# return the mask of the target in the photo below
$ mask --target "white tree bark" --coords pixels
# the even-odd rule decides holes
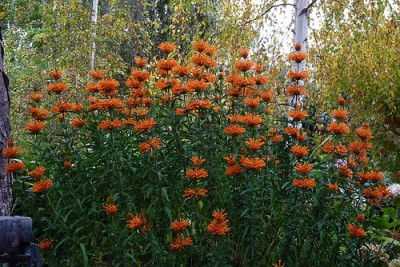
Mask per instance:
[[[307,13],[309,5],[309,0],[296,0],[296,7],[295,7],[293,36],[294,44],[301,44],[301,51],[306,52],[307,45],[308,23]],[[304,60],[299,64],[295,62],[292,62],[292,71],[304,71],[306,68],[306,60]],[[301,96],[297,99],[302,105],[303,101],[303,97]],[[304,85],[304,81],[300,80],[299,83],[300,85]],[[290,99],[291,104],[294,99]]]
[[[93,69],[94,69],[95,63],[95,55],[96,45],[95,41],[96,35],[96,29],[98,13],[98,0],[93,0],[92,11],[92,15],[91,19],[92,23],[92,38],[93,38],[91,51],[90,64],[90,68]]]
[[[294,39],[294,43],[298,43],[302,45],[301,51],[305,52],[307,47],[308,22],[307,13],[307,9],[309,5],[309,0],[297,0],[296,2],[296,6],[294,22],[294,27],[293,31],[294,35],[293,37]],[[305,68],[305,61],[301,64],[303,68],[304,70]]]

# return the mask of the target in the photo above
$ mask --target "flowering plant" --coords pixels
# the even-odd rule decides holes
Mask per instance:
[[[43,238],[47,252],[46,260],[54,265],[73,264],[92,266],[99,262],[108,262],[115,265],[156,266],[182,265],[191,266],[254,266],[255,262],[262,266],[371,266],[378,263],[378,257],[369,251],[365,252],[366,242],[380,242],[370,221],[379,213],[383,197],[388,194],[382,173],[369,160],[368,151],[373,134],[366,123],[356,129],[352,137],[347,121],[346,99],[338,99],[339,108],[332,112],[333,120],[326,128],[327,138],[319,144],[309,129],[313,122],[300,99],[308,93],[304,82],[308,77],[308,72],[293,70],[288,73],[289,83],[285,91],[290,99],[290,110],[283,110],[275,101],[274,85],[266,73],[264,64],[251,61],[247,49],[240,49],[241,58],[234,65],[229,75],[216,71],[215,47],[203,41],[193,42],[193,52],[190,63],[184,64],[175,60],[177,47],[169,43],[159,44],[164,57],[159,59],[154,74],[146,69],[148,59],[135,57],[136,68],[132,69],[124,86],[101,70],[91,70],[92,82],[87,85],[87,95],[82,102],[70,103],[61,98],[69,86],[64,82],[60,71],[51,71],[53,82],[47,88],[48,102],[44,102],[44,92],[33,92],[30,97],[30,113],[32,120],[25,128],[33,136],[31,162],[27,163],[28,173],[24,176],[22,162],[10,162],[7,171],[21,174],[17,186],[20,210],[33,217],[37,238]],[[307,58],[298,45],[288,58],[298,64]],[[12,158],[18,157],[15,145],[10,143],[8,151],[2,153]]]

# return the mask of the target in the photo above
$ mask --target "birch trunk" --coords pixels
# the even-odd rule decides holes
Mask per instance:
[[[92,11],[92,15],[91,19],[92,23],[92,38],[93,38],[91,51],[90,64],[90,68],[93,69],[94,69],[95,63],[95,55],[96,45],[95,41],[96,35],[96,30],[98,11],[98,0],[93,0]]]
[[[306,52],[307,44],[308,22],[307,13],[307,9],[309,5],[309,0],[297,0],[296,5],[294,21],[294,27],[293,31],[294,35],[293,37],[294,43],[298,43],[301,44],[301,51]],[[305,60],[299,64],[292,62],[292,71],[304,71],[306,68],[306,60]],[[303,97],[302,96],[297,100],[302,104],[303,102]],[[299,85],[304,85],[304,81],[299,81]],[[290,103],[295,104],[293,99],[291,99]]]
[[[11,189],[12,179],[11,175],[7,174],[5,171],[5,166],[8,161],[2,154],[3,149],[7,147],[8,140],[10,136],[11,129],[10,122],[10,103],[8,91],[8,79],[4,71],[4,63],[3,58],[4,52],[2,44],[1,26],[0,28],[0,216],[9,216],[11,212],[12,206],[12,191]]]

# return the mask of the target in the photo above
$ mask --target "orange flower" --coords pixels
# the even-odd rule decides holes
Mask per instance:
[[[117,80],[111,79],[102,79],[102,80],[98,82],[98,87],[100,92],[104,94],[107,94],[113,92],[116,88],[120,86],[119,82]]]
[[[198,179],[203,179],[207,177],[208,177],[208,172],[203,168],[197,168],[193,169],[188,169],[186,172],[186,177],[188,178],[197,180]]]
[[[86,123],[87,122],[83,119],[78,118],[74,118],[71,123],[73,128],[78,128],[84,126]]]
[[[294,157],[301,158],[302,158],[306,156],[309,152],[309,150],[307,146],[301,146],[295,145],[291,148],[291,152],[296,156]]]
[[[342,156],[346,155],[348,152],[347,148],[345,148],[347,147],[341,144],[339,144],[336,148],[336,153]]]
[[[214,54],[216,51],[216,47],[212,45],[209,45],[204,52],[208,55],[210,55],[210,56]]]
[[[284,134],[292,136],[297,136],[299,132],[299,129],[295,127],[293,127],[289,126],[285,128]]]
[[[43,92],[32,92],[29,96],[29,98],[37,102],[40,102],[41,101],[43,96]]]
[[[292,84],[288,86],[286,92],[289,96],[302,95],[306,95],[307,93],[307,89],[302,85],[296,85]]]
[[[352,170],[348,168],[345,164],[339,164],[338,169],[338,174],[345,177],[350,178],[352,178],[353,174]]]
[[[143,142],[139,145],[139,150],[143,153],[150,151],[152,155],[153,153],[153,151],[158,148],[162,146],[162,143],[160,139],[156,138],[151,138],[147,141]]]
[[[201,196],[204,197],[206,197],[206,192],[207,194],[208,190],[201,188],[186,188],[184,192],[184,196],[187,200],[188,199]]]
[[[122,108],[123,106],[123,102],[121,99],[117,98],[111,98],[109,99],[105,99],[99,100],[97,104],[98,104],[98,108],[101,110],[106,110]]]
[[[240,136],[246,132],[246,129],[241,126],[237,124],[234,124],[224,128],[224,134],[226,134]]]
[[[41,240],[38,245],[40,248],[40,249],[45,251],[50,249],[52,244],[54,241],[55,240],[50,240],[47,238],[45,238]]]
[[[242,115],[238,114],[234,114],[234,115],[229,114],[228,116],[227,114],[227,117],[230,123],[236,123],[241,122],[242,118]]]
[[[337,101],[338,104],[342,106],[343,106],[348,102],[343,98],[339,98]]]
[[[227,215],[224,211],[225,210],[214,210],[212,215],[214,219],[211,222],[208,226],[208,230],[213,234],[224,235],[230,231],[228,224],[229,220],[225,219],[226,214]]]
[[[97,80],[104,79],[106,76],[106,71],[104,70],[99,70],[95,69],[97,70],[91,70],[89,73],[89,75],[93,78]]]
[[[371,144],[367,142],[355,142],[357,141],[350,143],[349,146],[350,151],[358,155],[362,156],[366,156],[367,152],[368,149],[372,148],[372,144]]]
[[[305,162],[304,163],[300,163],[295,166],[295,170],[300,173],[300,174],[304,176],[308,174],[313,168],[313,164],[312,164]]]
[[[258,127],[263,121],[263,120],[260,115],[257,114],[247,113],[242,117],[242,122],[247,125],[253,127]]]
[[[145,234],[147,234],[152,227],[153,227],[154,223],[153,222],[150,222],[146,223],[142,226],[141,231]]]
[[[138,108],[132,109],[132,112],[136,113],[136,115],[138,115],[140,117],[145,117],[150,110],[146,107],[140,107],[142,108]]]
[[[6,172],[9,173],[13,173],[25,170],[26,167],[24,163],[20,161],[14,161],[16,162],[11,162],[6,164],[5,169]]]
[[[71,111],[73,107],[73,104],[63,101],[59,101],[61,102],[57,102],[55,106],[51,108],[51,111],[55,113],[63,113],[69,111]]]
[[[185,237],[182,241],[182,239],[181,235],[178,235],[174,240],[172,244],[170,246],[172,250],[178,250],[182,251],[187,246],[192,245],[193,242],[191,238],[189,237]]]
[[[192,100],[187,103],[186,109],[189,110],[194,110],[209,109],[211,106],[211,101],[209,100],[199,100],[195,99],[197,100]]]
[[[278,263],[276,264],[272,264],[273,267],[283,267],[282,262],[282,260],[278,260]]]
[[[288,114],[289,117],[293,117],[291,118],[295,121],[300,121],[304,119],[305,117],[309,116],[307,112],[308,111],[298,109],[296,110],[293,109],[289,111]]]
[[[202,53],[200,52],[205,52],[209,46],[208,42],[201,40],[199,41],[194,41],[192,44],[194,50],[199,52]]]
[[[83,106],[83,104],[79,103],[72,103],[71,106],[71,111],[74,112],[78,113],[82,112]]]
[[[207,82],[214,83],[216,80],[216,76],[210,73],[205,72],[204,74],[203,72],[202,78]]]
[[[210,56],[202,54],[196,54],[191,57],[191,62],[192,62],[198,66],[202,66],[206,68],[212,68],[216,67],[216,61],[211,58]]]
[[[348,134],[350,131],[349,127],[345,124],[346,123],[341,122],[338,124],[334,121],[330,123],[330,125],[325,129],[328,131],[332,132],[336,134],[342,135],[343,134]]]
[[[357,221],[361,222],[365,220],[365,215],[363,214],[358,214],[356,218]]]
[[[295,179],[292,184],[295,187],[297,187],[301,189],[305,189],[309,188],[311,189],[316,186],[316,184],[315,180],[311,178],[306,178],[305,176],[304,180],[300,179]]]
[[[148,59],[148,58],[135,57],[134,60],[136,64],[139,68],[142,68],[146,66]]]
[[[245,142],[248,146],[250,150],[255,151],[259,150],[264,143],[261,139],[257,139],[251,138],[249,140]]]
[[[362,127],[356,129],[356,132],[359,137],[364,141],[367,141],[373,138],[373,134],[371,130],[370,130],[367,125],[367,127],[362,126]]]
[[[29,175],[36,179],[40,179],[44,174],[44,171],[47,169],[43,166],[36,166],[34,170],[29,172],[28,171],[28,175]]]
[[[67,88],[68,90],[68,85],[63,82],[59,82],[61,83],[53,84],[49,85],[47,89],[48,92],[52,92],[56,94],[60,94],[66,90]]]
[[[300,43],[296,43],[294,44],[294,48],[296,51],[300,51],[302,46]]]
[[[54,78],[56,80],[60,79],[62,76],[62,69],[61,69],[57,71],[56,69],[51,69],[53,70],[49,70],[50,73],[53,79]]]
[[[229,166],[234,165],[236,162],[236,156],[232,155],[227,156],[223,157],[223,158],[227,163]]]
[[[137,214],[132,218],[127,221],[127,224],[128,228],[133,229],[137,229],[141,227],[147,220],[143,212],[142,215]]]
[[[198,167],[202,165],[206,160],[207,159],[203,159],[197,156],[194,156],[190,158],[191,161],[194,166]]]
[[[349,112],[348,111],[341,108],[337,109],[336,109],[332,111],[332,115],[333,115],[335,119],[340,120],[345,120],[346,118],[349,114]]]
[[[254,77],[256,84],[257,85],[263,85],[267,83],[268,82],[268,78],[266,76],[258,75]]]
[[[157,122],[152,118],[148,118],[150,119],[145,119],[136,123],[134,126],[134,128],[139,134],[142,133],[146,132],[150,132],[150,131],[153,127],[153,126],[157,124]]]
[[[118,210],[117,205],[116,205],[112,203],[108,203],[110,204],[105,204],[103,207],[103,208],[106,212],[108,215],[112,215],[116,214]]]
[[[359,226],[355,226],[351,224],[349,224],[347,225],[350,236],[357,238],[366,236],[367,235],[365,231]]]
[[[288,75],[289,79],[293,81],[300,80],[307,80],[308,76],[308,72],[306,71],[299,71],[301,72],[290,70],[288,73]]]
[[[178,65],[178,62],[175,60],[171,58],[164,60],[159,60],[159,62],[157,64],[158,69],[160,70],[167,71],[171,70],[176,66]]]
[[[374,182],[378,182],[384,178],[384,177],[383,173],[379,172],[379,169],[377,168],[373,170],[370,174],[370,180]]]
[[[304,52],[297,51],[295,52],[290,53],[288,59],[292,61],[295,61],[296,63],[300,63],[307,58],[307,54]]]
[[[239,175],[242,171],[242,169],[240,165],[229,165],[226,169],[224,173],[225,174],[229,176],[235,176]]]
[[[170,229],[174,230],[178,232],[181,232],[185,230],[189,225],[189,221],[186,219],[182,219],[182,218],[178,220],[176,219],[171,223],[170,228]]]
[[[242,157],[240,161],[241,165],[248,168],[252,170],[259,170],[264,167],[266,166],[266,164],[264,160],[257,157],[256,158]]]
[[[272,143],[276,143],[281,142],[283,141],[283,137],[281,135],[277,134],[276,134],[272,136],[271,141]]]
[[[301,135],[299,131],[296,136],[296,138],[299,142],[303,142],[305,140],[306,136],[305,134]]]
[[[161,51],[166,54],[170,54],[171,53],[177,48],[175,44],[170,43],[166,42],[163,42],[158,46]]]
[[[190,90],[189,91],[201,92],[208,88],[209,85],[207,84],[205,80],[201,79],[202,80],[191,80],[187,83],[186,87]]]
[[[141,84],[142,83],[138,80],[134,79],[128,79],[125,84],[127,84],[125,85],[129,87],[136,88],[134,89],[140,88]]]
[[[241,60],[237,62],[236,62],[234,66],[235,69],[239,71],[245,72],[249,70],[253,67],[254,63],[253,61],[249,60]]]
[[[242,56],[240,57],[247,58],[249,54],[249,50],[248,48],[240,47],[239,50],[239,54]]]
[[[176,113],[175,111],[176,115],[181,116],[187,113],[189,111],[185,108],[176,108]]]
[[[64,168],[67,169],[71,168],[72,164],[72,162],[70,161],[65,161],[63,164]]]
[[[118,118],[114,119],[114,121],[110,121],[108,117],[107,119],[101,121],[98,127],[100,129],[104,131],[107,130],[111,130],[115,128],[118,128],[124,125],[123,124]]]
[[[267,102],[271,101],[274,95],[273,91],[271,90],[265,90],[261,92],[261,97],[263,101]]]
[[[190,67],[188,66],[182,66],[176,65],[172,70],[174,74],[179,75],[177,76],[183,77],[187,76],[190,72]]]
[[[33,193],[41,193],[48,190],[53,184],[53,182],[49,179],[41,179],[33,185],[32,190]]]
[[[150,77],[150,73],[147,71],[146,70],[132,69],[130,74],[129,79],[133,81],[136,80],[140,82],[146,81]],[[129,86],[134,87],[132,84]]]
[[[363,195],[368,198],[377,199],[379,199],[388,194],[386,186],[383,184],[380,186],[375,188],[369,187],[368,187],[363,190]]]
[[[339,189],[338,185],[336,184],[328,183],[328,190],[331,191],[337,192]]]
[[[260,97],[255,97],[257,98],[251,97],[246,97],[243,101],[249,108],[254,109],[258,107],[259,105],[259,103],[261,99]]]
[[[12,146],[10,147],[8,147],[3,150],[2,155],[3,155],[8,158],[13,158],[17,157],[17,156],[20,152],[21,148],[20,147]]]

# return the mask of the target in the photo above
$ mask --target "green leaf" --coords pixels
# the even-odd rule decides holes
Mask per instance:
[[[83,243],[79,243],[82,253],[84,262],[84,267],[89,267],[88,257],[87,254],[85,245]]]

